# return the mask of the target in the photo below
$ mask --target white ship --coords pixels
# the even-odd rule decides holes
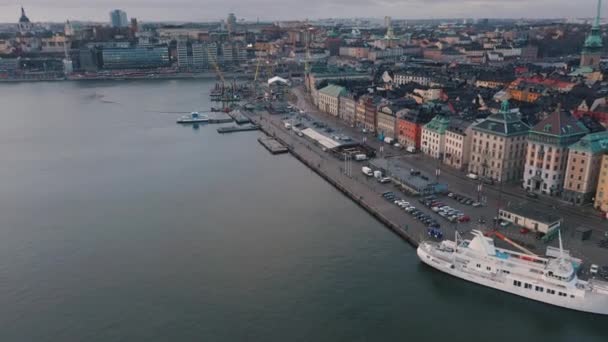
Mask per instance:
[[[423,262],[436,269],[468,281],[538,301],[570,309],[599,314],[608,315],[608,283],[594,279],[587,281],[579,279],[576,274],[576,260],[563,250],[561,235],[559,237],[560,248],[556,258],[543,258],[530,253],[521,253],[496,247],[493,240],[483,235],[481,231],[473,230],[474,238],[470,240],[460,240],[457,233],[455,241],[445,240],[441,242],[425,241],[420,244],[416,252]]]

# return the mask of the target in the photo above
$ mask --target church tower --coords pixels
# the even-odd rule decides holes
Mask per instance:
[[[580,66],[583,67],[590,67],[594,69],[598,69],[600,62],[602,49],[603,45],[600,27],[599,21],[600,23],[601,0],[598,0],[597,11],[596,17],[590,33],[588,37],[586,38],[582,52]]]
[[[21,7],[21,16],[19,20],[18,27],[19,25],[19,30],[22,34],[26,33],[31,32],[33,28],[33,24],[32,24],[27,16],[26,17],[25,11],[23,7]]]

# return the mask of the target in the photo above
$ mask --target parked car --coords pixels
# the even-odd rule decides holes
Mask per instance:
[[[527,191],[526,194],[527,197],[536,199],[538,198],[538,194],[535,193],[530,191]]]
[[[523,228],[520,229],[520,233],[525,235],[526,234],[530,233],[529,232],[529,229],[521,227]]]
[[[478,175],[473,173],[468,173],[466,177],[473,180],[477,180],[479,177]]]
[[[465,215],[463,216],[462,216],[457,220],[462,223],[468,222],[470,221],[470,217]]]
[[[596,264],[592,264],[590,267],[590,274],[593,275],[597,275],[599,271],[599,266]]]
[[[474,207],[480,207],[483,205],[479,202],[475,202],[471,205]]]
[[[510,222],[506,221],[502,221],[500,224],[500,226],[504,228],[509,226],[510,224]]]

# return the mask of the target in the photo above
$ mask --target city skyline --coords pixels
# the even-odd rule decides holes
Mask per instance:
[[[409,0],[405,1],[393,0],[336,0],[329,2],[318,0],[307,1],[304,5],[296,0],[284,0],[279,2],[272,0],[256,1],[255,5],[243,4],[243,0],[213,0],[202,2],[190,0],[177,0],[169,3],[160,1],[130,0],[122,1],[108,0],[89,3],[73,0],[62,0],[51,3],[45,0],[31,0],[21,4],[10,1],[0,1],[0,23],[14,23],[18,17],[20,6],[24,6],[33,22],[61,22],[67,20],[76,20],[106,22],[108,11],[116,8],[126,11],[128,15],[146,21],[210,21],[224,19],[229,12],[235,13],[238,19],[255,20],[279,20],[364,17],[369,18],[381,18],[389,12],[395,19],[487,18],[589,18],[592,10],[595,6],[595,1],[591,0],[580,3],[563,0],[538,0],[532,3],[522,0]]]

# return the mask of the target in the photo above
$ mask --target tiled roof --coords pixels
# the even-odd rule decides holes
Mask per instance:
[[[530,131],[537,134],[557,136],[559,137],[563,136],[582,135],[587,134],[589,131],[584,125],[567,111],[563,110],[558,106],[557,110],[534,126]]]
[[[608,152],[608,132],[605,131],[601,132],[589,134],[582,138],[577,142],[569,147],[570,150],[574,150],[578,151],[589,152],[593,154],[597,154],[605,152]]]
[[[491,115],[487,118],[474,126],[473,129],[487,132],[493,134],[505,136],[513,136],[525,134],[530,130],[529,126],[522,121],[516,113],[513,113],[508,110],[508,105],[503,104],[503,108],[497,113]]]
[[[431,121],[424,126],[425,129],[430,130],[436,132],[440,134],[444,134],[448,127],[450,122],[450,118],[447,117],[442,115],[436,115]]]
[[[319,93],[322,94],[332,97],[337,97],[346,93],[346,89],[343,87],[336,85],[331,84],[319,90]]]

